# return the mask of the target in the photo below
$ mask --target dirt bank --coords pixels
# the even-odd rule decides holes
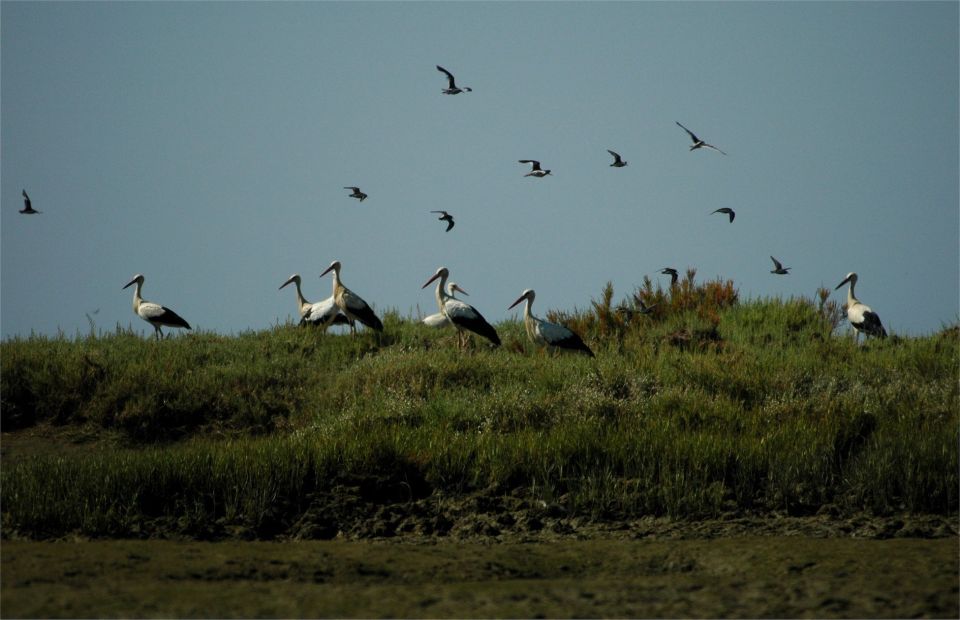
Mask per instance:
[[[958,538],[888,540],[794,536],[753,536],[670,540],[600,538],[546,542],[470,542],[429,538],[383,541],[190,542],[162,541],[5,542],[2,547],[3,617],[707,617],[958,617]]]

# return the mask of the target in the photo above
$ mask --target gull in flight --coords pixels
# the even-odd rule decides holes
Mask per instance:
[[[441,66],[437,65],[436,68],[447,76],[448,82],[448,88],[442,90],[443,94],[454,95],[464,92],[470,92],[473,90],[469,87],[457,87],[455,83],[455,79],[452,74]]]
[[[770,257],[774,264],[775,268],[770,273],[782,275],[787,275],[789,271],[793,267],[783,267],[780,261],[779,261],[771,255]]]
[[[551,170],[547,169],[547,170],[542,169],[539,161],[535,160],[517,160],[521,163],[530,164],[532,165],[532,171],[523,176],[533,176],[538,178],[542,178],[551,173]]]
[[[694,133],[678,122],[675,123],[685,130],[690,137],[693,143],[690,147],[690,151],[705,147],[715,150],[724,155],[728,155],[724,151],[711,144],[707,143],[696,136]]]

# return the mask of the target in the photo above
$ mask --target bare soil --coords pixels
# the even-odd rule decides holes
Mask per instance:
[[[453,538],[412,538],[368,541],[200,542],[148,540],[30,542],[9,540],[2,545],[2,617],[819,617],[958,617],[958,538],[927,539],[818,538],[806,536],[739,536],[654,539],[622,536],[523,542],[459,541]]]

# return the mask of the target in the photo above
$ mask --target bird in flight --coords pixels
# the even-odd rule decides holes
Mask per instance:
[[[22,194],[24,203],[24,208],[21,210],[19,210],[19,213],[26,214],[36,214],[41,212],[32,208],[32,204],[30,199],[28,195],[25,190],[22,190]]]
[[[723,213],[729,215],[729,221],[731,224],[734,220],[736,215],[733,209],[724,207],[726,208],[720,208],[712,212],[711,214],[719,213]]]
[[[441,213],[442,215],[437,219],[440,221],[446,221],[447,223],[446,231],[444,232],[448,232],[453,228],[455,224],[453,216],[447,212],[442,210],[434,210],[430,213]]]
[[[614,157],[614,162],[609,165],[612,167],[622,167],[626,166],[628,162],[624,161],[619,154],[611,150],[607,149],[607,151],[610,155]]]
[[[448,88],[442,90],[443,94],[454,95],[464,92],[470,92],[473,90],[469,87],[457,87],[455,83],[455,79],[452,74],[441,66],[437,65],[436,68],[447,76],[448,82]]]
[[[787,275],[789,270],[793,267],[783,267],[781,263],[777,259],[770,255],[770,257],[774,264],[775,268],[770,273],[782,275]]]
[[[352,190],[352,194],[349,196],[355,198],[362,202],[368,195],[362,192],[359,187],[347,186],[343,188]]]
[[[709,144],[697,137],[694,133],[678,122],[675,123],[685,130],[690,137],[693,143],[690,147],[690,151],[705,147],[715,150],[724,155],[728,155],[725,152],[713,145]]]
[[[539,161],[535,160],[519,160],[518,159],[519,163],[532,164],[532,171],[523,176],[533,176],[538,178],[542,178],[551,173],[550,169],[546,170],[543,170]]]

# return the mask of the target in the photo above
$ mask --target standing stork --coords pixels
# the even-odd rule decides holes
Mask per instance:
[[[466,343],[466,337],[464,331],[471,332],[488,339],[497,347],[501,344],[500,338],[495,330],[474,307],[453,297],[446,292],[446,282],[450,271],[445,267],[440,267],[436,272],[421,288],[425,288],[439,278],[435,294],[438,305],[442,312],[458,331],[458,345],[462,348]]]
[[[333,297],[338,308],[348,319],[360,322],[364,325],[378,332],[383,332],[383,325],[372,309],[364,300],[342,284],[340,280],[341,263],[335,259],[330,265],[319,277],[322,277],[333,270]],[[351,331],[356,332],[355,325],[351,324]]]
[[[870,336],[885,338],[887,334],[878,315],[868,306],[859,301],[855,296],[854,288],[859,276],[854,272],[850,272],[837,286],[835,291],[849,282],[847,298],[847,316],[850,323],[855,329],[856,339],[859,343],[859,334],[862,332]]]
[[[421,322],[430,327],[438,328],[445,327],[451,324],[443,312],[443,307],[440,305],[440,312],[433,314],[423,318]],[[447,297],[455,300],[455,293],[459,292],[465,295],[470,295],[456,283],[451,281],[446,285]]]
[[[679,276],[677,269],[669,267],[665,267],[658,272],[664,275],[669,275],[671,278],[671,287],[676,286]]]
[[[122,288],[125,289],[136,283],[133,301],[133,311],[141,318],[153,326],[158,340],[163,336],[161,326],[191,329],[190,325],[174,311],[159,304],[144,300],[141,296],[142,285],[145,279],[142,274],[138,274]]]
[[[567,327],[546,321],[533,315],[530,309],[535,298],[535,291],[527,288],[522,294],[508,309],[513,308],[525,300],[524,319],[525,329],[530,340],[539,346],[543,346],[552,351],[559,351],[563,350],[578,351],[594,357],[594,353],[590,349],[583,341],[580,336]]]
[[[353,322],[340,311],[335,302],[333,296],[316,303],[311,303],[304,298],[301,291],[301,278],[299,274],[294,274],[280,286],[278,291],[292,283],[295,283],[300,319],[300,325],[309,325],[321,327],[324,332],[329,325],[349,324],[353,327]]]

